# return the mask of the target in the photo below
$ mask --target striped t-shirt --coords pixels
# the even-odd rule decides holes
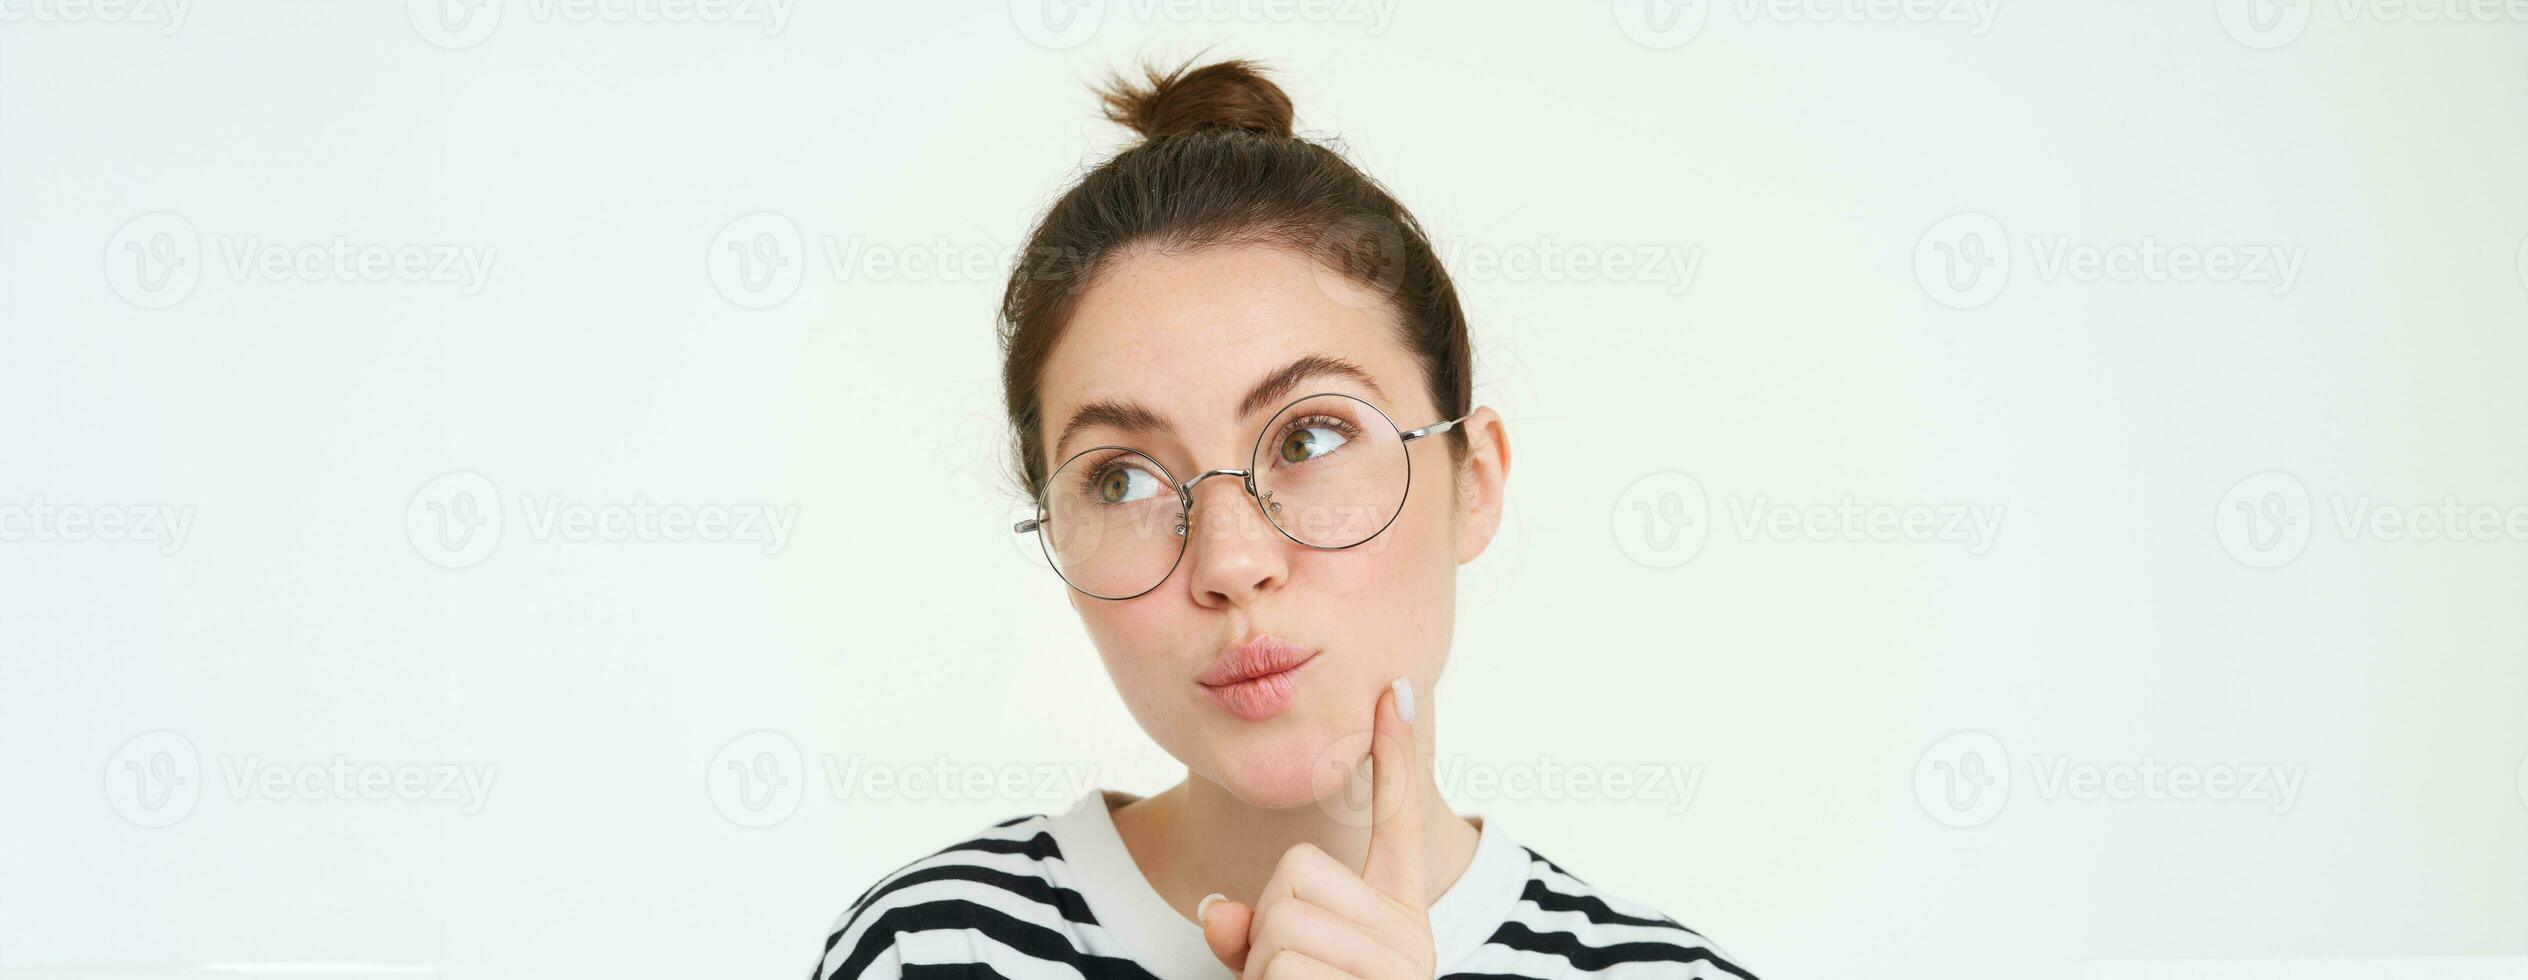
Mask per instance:
[[[1210,952],[1196,923],[1169,904],[1141,877],[1108,812],[1137,798],[1117,791],[1091,791],[1062,814],[1014,817],[882,877],[837,918],[811,980],[1105,980],[1214,980],[1232,975]],[[1479,820],[1475,857],[1460,877],[1428,908],[1440,978],[1590,978],[1594,980],[1672,980],[1753,977],[1703,936],[1650,909],[1604,893],[1505,836],[1490,820]]]

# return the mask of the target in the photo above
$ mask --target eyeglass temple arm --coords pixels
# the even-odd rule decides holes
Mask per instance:
[[[1462,416],[1456,419],[1447,420],[1400,433],[1401,440],[1407,442],[1428,436],[1443,434],[1452,430],[1469,416]]]
[[[1400,433],[1401,440],[1407,442],[1433,435],[1443,434],[1452,430],[1469,416],[1462,416],[1456,419],[1447,420]],[[1016,523],[1013,527],[1014,533],[1029,533],[1035,531],[1044,521],[1040,518],[1030,518]]]

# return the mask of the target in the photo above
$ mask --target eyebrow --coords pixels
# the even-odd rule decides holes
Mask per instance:
[[[1317,378],[1342,378],[1359,384],[1382,401],[1388,396],[1368,371],[1347,359],[1323,354],[1308,354],[1265,376],[1242,396],[1237,407],[1237,418],[1244,419],[1267,407],[1276,407],[1304,381]],[[1102,399],[1086,403],[1072,413],[1057,438],[1052,456],[1058,466],[1071,439],[1082,430],[1102,426],[1130,433],[1173,433],[1172,425],[1162,416],[1139,403],[1126,400]]]

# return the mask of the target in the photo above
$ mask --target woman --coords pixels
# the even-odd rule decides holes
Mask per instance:
[[[1467,323],[1420,226],[1392,197],[1330,149],[1292,136],[1292,104],[1253,65],[1232,60],[1109,87],[1106,113],[1145,137],[1073,186],[1043,217],[1004,293],[1004,393],[1021,476],[1039,509],[1016,530],[1038,536],[1125,702],[1142,727],[1189,770],[1183,782],[1150,797],[1092,791],[1065,813],[1014,818],[883,877],[838,917],[815,977],[853,980],[902,976],[1428,978],[1436,975],[1749,977],[1702,937],[1652,910],[1600,893],[1484,822],[1450,812],[1429,765],[1438,713],[1431,697],[1452,635],[1455,567],[1482,553],[1498,526],[1510,456],[1502,419],[1472,406]]]

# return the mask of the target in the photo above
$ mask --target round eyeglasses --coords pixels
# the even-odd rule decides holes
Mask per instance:
[[[1037,534],[1044,554],[1067,585],[1091,597],[1114,600],[1135,598],[1157,588],[1171,575],[1186,550],[1194,486],[1214,476],[1235,476],[1275,528],[1291,541],[1316,550],[1343,550],[1370,541],[1395,521],[1409,492],[1412,468],[1407,442],[1451,431],[1465,416],[1401,432],[1387,414],[1364,400],[1337,392],[1301,397],[1272,416],[1258,434],[1246,469],[1210,469],[1179,483],[1151,456],[1125,446],[1099,446],[1071,455],[1047,480],[1037,499],[1037,517],[1016,523],[1014,532]]]

